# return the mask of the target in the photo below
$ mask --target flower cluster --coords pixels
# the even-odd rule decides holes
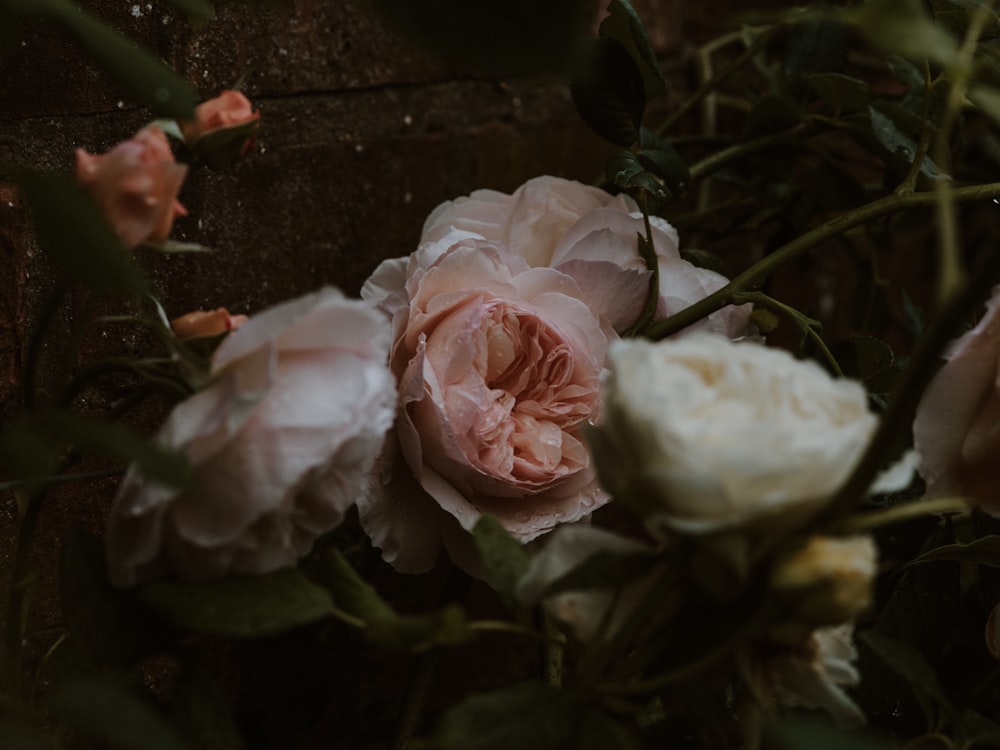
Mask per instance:
[[[188,169],[186,165],[177,163],[163,129],[152,123],[130,139],[118,144],[106,154],[96,155],[77,148],[75,167],[77,181],[93,199],[124,245],[132,250],[145,243],[161,243],[169,237],[175,218],[188,214],[177,198]],[[228,91],[196,107],[195,120],[180,123],[180,130],[189,144],[204,136],[222,129],[237,127],[256,122],[260,118],[243,94],[233,91]],[[244,149],[249,148],[250,142],[246,139]]]

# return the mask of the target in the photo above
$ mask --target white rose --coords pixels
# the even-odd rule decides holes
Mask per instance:
[[[386,365],[390,334],[388,321],[364,302],[348,299],[335,289],[328,288],[278,306],[250,319],[221,344],[212,358],[210,385],[176,406],[158,434],[158,442],[184,452],[194,469],[193,485],[181,492],[144,478],[134,466],[127,473],[108,519],[107,545],[111,576],[116,585],[128,585],[170,569],[182,579],[207,579],[234,573],[261,573],[292,564],[309,551],[315,538],[336,526],[361,493],[394,415],[395,385]]]
[[[868,411],[866,393],[860,383],[831,377],[815,363],[796,359],[787,352],[748,342],[737,343],[720,336],[694,332],[681,338],[654,343],[638,340],[615,342],[609,353],[610,375],[605,383],[603,424],[591,431],[589,437],[602,484],[619,499],[639,506],[648,519],[684,533],[701,534],[759,523],[793,525],[819,510],[850,474],[868,443],[877,419]]]

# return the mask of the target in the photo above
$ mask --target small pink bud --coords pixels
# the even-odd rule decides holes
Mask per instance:
[[[190,312],[171,321],[171,328],[176,338],[181,341],[193,338],[215,336],[227,331],[237,329],[249,319],[244,315],[231,315],[226,308],[218,308],[211,311],[202,310]]]

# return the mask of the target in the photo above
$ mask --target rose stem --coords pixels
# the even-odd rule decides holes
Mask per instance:
[[[934,364],[948,343],[953,339],[962,323],[974,314],[995,284],[1000,280],[1000,252],[986,252],[976,265],[960,292],[952,295],[932,321],[918,342],[906,368],[902,372],[867,450],[851,475],[813,525],[818,526],[850,512],[864,495],[880,468],[886,464],[891,456],[892,438],[899,430],[908,428],[923,392],[936,370]]]
[[[889,195],[830,220],[776,250],[734,278],[724,287],[687,308],[647,328],[642,335],[655,340],[662,339],[686,328],[731,303],[737,295],[755,291],[768,275],[779,266],[802,255],[820,243],[876,218],[910,208],[934,204],[938,199],[933,191],[903,195]],[[972,201],[1000,197],[1000,182],[971,186],[954,190],[950,197],[957,202]]]
[[[442,651],[441,647],[434,647],[418,656],[409,680],[406,693],[392,740],[391,750],[404,750],[420,723],[429,692],[433,685],[441,658]],[[472,583],[472,579],[448,560],[447,568],[439,601],[440,604],[464,600]]]

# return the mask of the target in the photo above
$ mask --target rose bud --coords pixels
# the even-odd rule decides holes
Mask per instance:
[[[188,167],[176,163],[165,135],[159,128],[148,126],[127,141],[119,144],[106,154],[96,156],[81,149],[76,149],[76,178],[95,201],[123,243],[130,249],[148,241],[161,242],[169,236],[175,217],[186,215],[186,210],[176,199]]]
[[[195,108],[195,119],[180,122],[180,127],[186,141],[189,145],[209,134],[224,130],[241,128],[246,131],[243,138],[239,140],[240,148],[238,155],[247,153],[252,144],[252,134],[260,117],[259,112],[253,110],[251,102],[240,91],[226,90],[219,95],[202,103]],[[252,123],[253,127],[247,127]]]
[[[218,308],[211,311],[200,310],[191,312],[170,321],[171,328],[176,338],[181,341],[194,338],[215,336],[231,330],[235,330],[249,319],[244,315],[231,315],[226,308]]]
[[[801,547],[779,561],[771,571],[770,584],[783,620],[805,625],[811,630],[814,626],[835,625],[851,621],[871,605],[872,583],[877,569],[877,551],[871,536],[843,538],[813,536]]]

